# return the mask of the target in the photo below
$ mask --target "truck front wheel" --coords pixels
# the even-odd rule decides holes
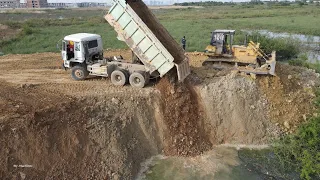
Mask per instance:
[[[71,74],[73,79],[77,81],[84,80],[89,74],[89,72],[84,68],[86,67],[80,66],[74,66],[72,69],[72,70]]]
[[[126,73],[124,71],[118,70],[114,70],[111,74],[111,82],[115,85],[120,86],[124,86],[127,82],[128,77]]]
[[[131,74],[129,78],[130,85],[137,88],[143,88],[146,84],[147,81],[146,80],[145,75],[144,77],[143,73],[141,73],[135,72]]]

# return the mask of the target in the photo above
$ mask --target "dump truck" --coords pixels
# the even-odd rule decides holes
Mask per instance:
[[[123,59],[122,56],[104,58],[102,40],[101,36],[96,34],[82,33],[74,34],[66,36],[62,41],[62,50],[63,66],[67,69],[71,69],[71,75],[74,80],[84,80],[88,75],[97,76],[110,77],[112,84],[122,86],[129,83],[134,87],[141,88],[148,84],[150,77],[162,77],[173,69],[176,69],[174,75],[178,81],[183,81],[190,73],[189,60],[181,46],[177,43],[163,26],[159,22],[150,9],[146,6],[144,2],[140,0],[113,0],[113,4],[105,17],[106,21],[114,28],[118,35],[118,40],[125,42],[132,51],[135,57],[130,61]]]
[[[244,73],[251,74],[275,75],[276,57],[276,52],[274,51],[268,55],[263,52],[260,48],[260,44],[251,41],[245,45],[234,45],[233,41],[235,33],[235,30],[227,30],[224,29],[220,30],[216,30],[212,32],[210,44],[206,47],[205,51],[205,55],[209,58],[203,62],[203,66],[210,66],[214,68],[219,70],[231,67],[233,66],[235,68],[239,71]]]

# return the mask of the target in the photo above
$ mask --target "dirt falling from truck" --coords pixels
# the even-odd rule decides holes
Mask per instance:
[[[171,79],[174,79],[177,75],[172,71],[167,74],[165,78],[162,78],[156,87],[160,90],[163,101],[164,120],[168,130],[165,142],[164,151],[166,155],[173,155],[188,156],[199,155],[204,151],[209,149],[210,144],[206,137],[205,133],[203,132],[202,121],[201,107],[198,101],[197,95],[187,83],[182,84],[178,83],[172,83]],[[181,63],[186,57],[182,48],[174,39],[145,4],[142,0],[126,1],[148,27],[156,37],[174,58],[175,63]]]
[[[167,127],[167,135],[164,144],[164,154],[172,156],[193,156],[201,154],[209,149],[211,145],[204,131],[203,124],[203,112],[196,93],[188,83],[176,83],[170,82],[170,76],[162,78],[156,87],[161,93],[163,101],[163,120]]]

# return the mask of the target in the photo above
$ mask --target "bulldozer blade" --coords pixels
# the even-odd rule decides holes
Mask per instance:
[[[242,72],[248,74],[266,75],[270,74],[271,75],[276,76],[275,70],[276,68],[276,53],[274,50],[272,53],[272,56],[270,60],[267,60],[265,64],[258,68],[239,67],[238,68],[239,72]]]

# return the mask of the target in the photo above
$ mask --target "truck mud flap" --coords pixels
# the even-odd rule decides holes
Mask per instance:
[[[181,63],[177,64],[175,64],[177,70],[178,80],[180,82],[184,81],[184,80],[191,72],[189,64],[189,61],[187,60],[182,61]]]

